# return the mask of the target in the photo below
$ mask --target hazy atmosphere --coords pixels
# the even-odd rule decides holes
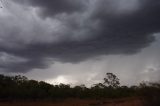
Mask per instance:
[[[160,12],[160,0],[1,0],[0,5],[0,74],[11,75],[18,75],[16,74],[24,75],[32,79],[41,80],[48,82],[52,84],[62,83],[74,85],[83,84],[90,85],[102,81],[106,73],[109,72],[115,73],[119,78],[121,83],[126,85],[137,84],[143,81],[160,81]]]

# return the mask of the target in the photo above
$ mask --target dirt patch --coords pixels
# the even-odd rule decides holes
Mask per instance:
[[[37,102],[2,102],[1,101],[0,106],[143,106],[142,104],[142,100],[139,98],[124,98],[122,99],[113,99],[115,100],[111,99],[113,100],[110,99],[96,100],[82,99],[84,100],[80,99],[67,99],[62,101],[56,102],[51,101],[49,102],[41,102],[43,101]]]

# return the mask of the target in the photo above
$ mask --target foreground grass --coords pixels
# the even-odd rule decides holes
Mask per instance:
[[[142,99],[137,97],[138,98],[133,97],[132,98],[128,98],[116,99],[103,99],[99,100],[87,99],[69,99],[58,101],[54,101],[54,102],[52,101],[48,102],[44,101],[24,102],[2,102],[1,101],[0,106],[143,106],[143,102]]]

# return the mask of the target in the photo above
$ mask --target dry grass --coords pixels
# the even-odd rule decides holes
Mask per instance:
[[[111,100],[107,99],[101,100],[88,100],[72,99],[68,99],[63,101],[55,102],[41,102],[43,101],[37,102],[9,102],[11,103],[7,102],[0,103],[0,106],[143,106],[142,103],[142,101],[138,98],[124,98],[126,99],[121,99]]]

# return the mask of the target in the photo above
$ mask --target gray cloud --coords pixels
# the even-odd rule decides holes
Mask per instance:
[[[14,17],[14,14],[9,15],[9,19],[3,18],[2,16],[3,21],[0,21],[5,26],[0,26],[1,29],[3,29],[0,33],[0,43],[2,44],[0,47],[0,52],[3,52],[9,55],[26,59],[28,61],[18,62],[11,65],[9,63],[7,67],[3,67],[3,63],[1,63],[1,67],[8,71],[21,72],[26,72],[36,68],[46,68],[50,65],[51,61],[70,62],[75,63],[89,59],[95,57],[103,55],[107,55],[120,54],[126,55],[138,53],[140,50],[146,47],[155,40],[153,34],[160,31],[160,16],[158,13],[160,10],[160,1],[152,1],[148,0],[139,2],[140,0],[131,5],[133,2],[133,0],[129,0],[129,4],[125,4],[126,0],[120,0],[118,3],[113,0],[95,0],[92,2],[87,1],[88,8],[85,8],[85,1],[77,0],[53,0],[55,1],[47,0],[48,1],[40,0],[14,0],[17,7],[16,8],[22,9],[22,15],[19,13],[24,20],[25,21],[20,20],[19,21],[20,17]],[[23,12],[32,14],[33,18],[26,17]],[[32,9],[26,10],[22,6],[27,3],[26,8],[32,7]],[[38,8],[38,12],[33,11],[33,7]],[[47,17],[47,19],[45,19],[40,16]],[[13,35],[14,36],[11,40],[10,37]],[[15,18],[11,22],[10,19]],[[18,2],[22,5],[16,4]]]
[[[87,2],[89,1],[87,0],[66,0],[68,1],[64,0],[53,0],[55,1],[49,0],[26,0],[28,1],[24,0],[13,0],[19,3],[31,6],[39,9],[40,15],[44,17],[48,17],[53,16],[57,14],[64,13],[71,14],[69,13],[79,12],[85,10]]]

